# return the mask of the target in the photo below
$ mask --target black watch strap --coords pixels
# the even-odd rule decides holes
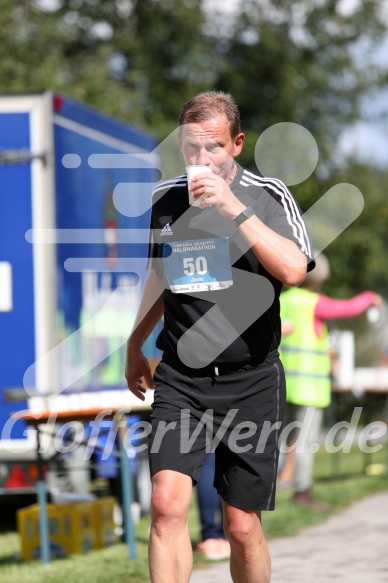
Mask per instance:
[[[237,226],[239,226],[246,220],[256,213],[255,212],[253,208],[249,206],[243,210],[233,221]]]

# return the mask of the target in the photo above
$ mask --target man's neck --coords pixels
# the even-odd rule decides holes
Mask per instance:
[[[235,176],[237,171],[237,168],[236,164],[233,164],[233,166],[226,179],[227,180],[225,180],[228,186],[231,184]]]

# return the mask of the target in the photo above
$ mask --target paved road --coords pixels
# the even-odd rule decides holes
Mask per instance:
[[[272,583],[388,583],[388,491],[367,498],[355,504],[321,524],[304,529],[295,536],[286,538],[274,539],[269,544],[272,560]],[[231,583],[228,562],[222,562],[203,569],[195,570],[189,583]]]

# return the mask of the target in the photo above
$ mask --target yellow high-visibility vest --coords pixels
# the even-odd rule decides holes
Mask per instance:
[[[317,336],[314,327],[314,312],[320,295],[304,289],[292,288],[280,295],[281,313],[282,320],[291,320],[294,325],[294,331],[282,339],[280,347],[281,359],[285,370],[287,393],[287,402],[307,406],[326,407],[330,404],[331,396],[329,338],[327,326],[324,325],[321,336]]]

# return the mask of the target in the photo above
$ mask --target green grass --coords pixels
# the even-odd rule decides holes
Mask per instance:
[[[313,490],[318,500],[330,503],[332,509],[324,514],[317,509],[296,506],[291,503],[291,491],[278,490],[276,511],[263,513],[263,526],[268,538],[292,535],[302,528],[319,522],[329,515],[368,495],[388,488],[387,469],[388,459],[387,444],[384,449],[367,459],[356,449],[347,454],[329,454],[319,451],[316,457],[316,482]],[[149,517],[144,517],[136,528],[136,546],[138,556],[136,560],[129,560],[126,544],[118,544],[113,547],[83,555],[53,561],[48,565],[43,565],[38,561],[22,562],[18,556],[20,550],[18,533],[10,531],[0,534],[0,583],[42,583],[138,583],[148,582],[147,548],[149,523]],[[190,515],[190,534],[194,547],[199,538],[198,514],[194,495]],[[385,465],[385,475],[367,476],[363,473],[364,466],[371,463]],[[206,562],[199,553],[194,552],[194,564],[198,568]]]

